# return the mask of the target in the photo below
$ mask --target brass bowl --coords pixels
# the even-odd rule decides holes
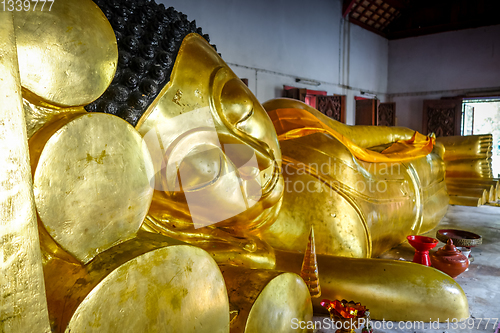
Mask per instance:
[[[436,232],[436,238],[442,242],[446,243],[448,239],[452,239],[454,245],[460,247],[473,247],[482,244],[482,236],[476,234],[468,231],[453,229],[441,229]]]

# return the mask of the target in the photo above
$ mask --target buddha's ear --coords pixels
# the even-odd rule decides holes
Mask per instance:
[[[101,10],[90,0],[66,0],[44,4],[43,11],[41,2],[35,10],[14,12],[19,63],[22,88],[31,93],[30,102],[36,103],[42,106],[51,106],[66,107],[87,105],[104,93],[114,77],[117,65],[118,55],[117,43],[113,29]]]

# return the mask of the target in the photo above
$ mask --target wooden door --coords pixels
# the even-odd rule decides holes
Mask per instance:
[[[328,92],[324,91],[311,90],[303,88],[297,88],[290,86],[284,85],[284,97],[295,99],[299,100],[309,105],[314,108],[317,108],[317,96],[326,96]]]
[[[450,99],[448,100],[424,100],[423,121],[423,133],[426,134],[435,133],[437,137],[444,136],[450,136],[461,135],[462,99]]]
[[[377,125],[380,126],[395,126],[396,116],[396,104],[394,103],[380,103],[378,108],[377,117]]]
[[[376,118],[377,110],[377,104],[378,100],[374,99],[364,99],[360,100],[356,100],[356,106],[355,125],[377,125],[377,116]]]
[[[295,88],[290,87],[289,89],[285,89],[284,92],[284,97],[300,100],[300,101],[305,102],[305,98],[307,94],[307,89],[303,89]]]
[[[345,123],[345,95],[336,95],[334,96],[316,96],[317,108],[319,111],[331,118],[340,122]]]

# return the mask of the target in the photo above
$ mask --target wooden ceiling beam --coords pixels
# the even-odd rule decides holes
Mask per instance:
[[[379,6],[375,0],[367,0],[370,5],[364,7],[363,0],[343,0],[343,17],[349,17],[350,22],[386,38],[395,39],[419,36],[448,31],[500,24],[500,15],[496,15],[500,10],[500,0],[383,0]],[[354,10],[356,4],[359,4],[361,12]],[[383,11],[382,15],[378,14],[379,8]],[[397,10],[390,14],[390,8]],[[372,11],[371,6],[378,7]],[[367,15],[369,9],[372,14]],[[379,17],[374,19],[376,13]],[[384,16],[388,14],[388,19]]]
[[[409,29],[397,31],[388,32],[385,37],[390,40],[399,39],[426,35],[444,32],[457,30],[474,28],[491,25],[495,25],[500,24],[500,19],[491,19],[489,20],[480,19],[476,20],[456,23],[450,23],[419,28]]]
[[[418,0],[418,2],[412,3],[412,6],[403,11],[401,16],[396,19],[387,27],[385,31],[389,39],[396,39],[413,37],[449,31],[465,29],[497,24],[500,24],[500,15],[496,14],[500,11],[500,1],[496,0],[448,0],[441,2],[433,2],[430,0]]]
[[[350,17],[358,21],[362,24],[364,24],[368,26],[373,27],[373,29],[378,29],[367,23],[371,20],[376,21],[372,19],[372,17],[375,12],[370,8],[372,5],[378,8],[376,4],[373,0],[363,0],[362,2],[358,4],[358,8],[360,6],[364,8],[364,10],[360,13],[358,18],[353,18],[351,13]],[[373,13],[369,16],[367,15],[367,11],[369,11]],[[364,5],[364,1],[367,1],[369,4],[366,6]],[[362,18],[366,19],[365,23],[361,20]]]
[[[381,36],[385,38],[388,38],[388,36],[383,32],[358,20],[351,17],[349,18],[349,22],[350,22],[359,26],[363,28]]]
[[[409,6],[410,2],[407,0],[382,0],[386,3],[395,8],[399,10],[403,9]]]
[[[344,0],[343,5],[343,11],[342,15],[344,19],[348,14],[349,14],[352,9],[353,6],[356,1],[357,0]]]

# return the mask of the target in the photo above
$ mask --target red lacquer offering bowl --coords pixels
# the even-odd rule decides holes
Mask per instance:
[[[422,264],[428,266],[431,264],[429,254],[429,250],[433,248],[438,244],[438,240],[430,237],[421,236],[417,235],[408,235],[407,238],[410,245],[416,249],[414,257],[413,262]]]
[[[461,247],[473,247],[482,244],[482,237],[479,235],[468,231],[455,229],[441,229],[436,232],[436,238],[443,242],[443,243],[447,243],[447,239],[452,239],[454,245]]]

